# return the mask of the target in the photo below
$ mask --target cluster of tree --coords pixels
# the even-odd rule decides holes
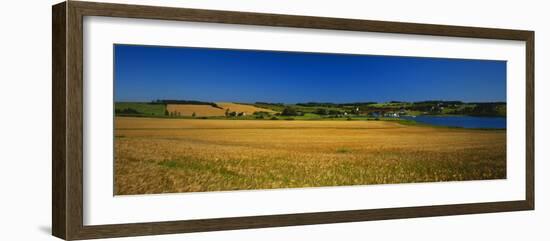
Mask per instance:
[[[132,108],[125,108],[123,109],[115,109],[115,114],[130,115],[135,115],[144,114]]]
[[[331,115],[334,116],[341,115],[344,113],[341,111],[333,109],[319,108],[317,109],[316,109],[314,113],[323,116]]]
[[[409,107],[408,105],[407,109],[424,112],[439,113],[445,108],[456,108],[462,105],[464,105],[464,103],[460,101],[442,101],[432,100],[434,101],[429,101],[413,102]]]
[[[266,111],[257,111],[252,114],[254,115],[263,115],[267,116],[271,115],[271,113]]]
[[[507,104],[504,102],[477,102],[467,103],[459,101],[424,101],[422,102],[415,102],[411,105],[407,107],[407,109],[437,114],[438,113],[442,113],[444,109],[448,109],[447,114],[463,115],[480,116],[498,116],[504,114],[498,109]]]
[[[170,112],[167,110],[165,110],[165,114],[164,112],[165,116],[175,117],[180,116],[181,116],[181,112],[177,112],[177,111]],[[193,116],[195,116],[195,114],[193,111]]]
[[[294,116],[298,115],[298,113],[296,109],[290,106],[286,106],[283,110],[280,115],[283,116]]]
[[[240,112],[232,111],[228,108],[227,110],[226,108],[225,115],[227,117],[232,117],[243,116],[247,114],[244,112]]]
[[[416,111],[437,113],[441,111],[442,109],[440,108],[446,108],[442,106],[437,105],[439,104],[425,103],[417,103],[419,104],[414,104],[408,107],[409,110],[413,110]]]
[[[302,116],[305,114],[301,111],[299,111],[295,108],[291,106],[286,106],[280,114],[282,116]]]
[[[272,113],[264,111],[257,111],[253,113],[254,117],[255,115],[257,119],[263,119],[267,117],[271,117],[272,115]]]
[[[164,105],[169,104],[183,104],[202,105],[209,105],[216,108],[223,109],[223,108],[217,105],[217,104],[213,102],[209,102],[190,100],[155,100],[149,103],[152,104],[160,104]]]
[[[476,104],[472,107],[473,106],[468,106],[463,108],[454,110],[449,112],[449,114],[465,115],[476,116],[498,116],[505,115],[505,111],[499,111],[499,110],[503,105],[503,103],[474,103]]]
[[[256,105],[264,105],[279,106],[283,107],[286,105],[282,103],[278,103],[262,102],[255,102]]]

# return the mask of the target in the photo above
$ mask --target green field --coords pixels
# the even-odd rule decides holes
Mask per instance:
[[[160,104],[156,104],[137,102],[115,102],[115,112],[119,112],[116,114],[122,116],[126,115],[133,116],[165,116],[166,105]],[[123,111],[128,109],[137,111],[139,113],[119,113]]]

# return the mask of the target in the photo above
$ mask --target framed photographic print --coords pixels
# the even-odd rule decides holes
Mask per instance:
[[[52,225],[53,235],[68,240],[330,223],[527,210],[534,210],[534,35],[532,31],[283,15],[69,1],[53,6],[53,206]]]

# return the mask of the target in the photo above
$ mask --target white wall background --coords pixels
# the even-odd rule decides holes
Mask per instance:
[[[322,16],[459,25],[536,30],[536,211],[525,212],[489,214],[321,225],[217,232],[126,238],[119,240],[186,240],[190,241],[247,240],[419,240],[548,240],[550,234],[547,228],[550,221],[550,190],[547,186],[550,181],[550,148],[545,148],[548,144],[549,127],[544,122],[550,115],[544,105],[550,103],[550,86],[546,80],[550,78],[550,45],[549,8],[545,1],[526,0],[522,1],[481,1],[395,0],[377,1],[345,0],[331,1],[309,0],[285,0],[269,1],[237,0],[229,1],[203,0],[199,1],[169,0],[159,1],[133,0],[121,2],[160,4],[183,7]],[[9,1],[4,3],[0,11],[0,102],[2,106],[0,114],[0,240],[57,240],[49,234],[51,229],[51,63],[51,5],[58,1]]]

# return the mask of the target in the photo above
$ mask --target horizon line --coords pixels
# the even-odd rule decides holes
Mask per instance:
[[[284,102],[262,101],[255,101],[251,102],[245,101],[224,101],[226,100],[218,101],[210,101],[190,99],[156,99],[152,100],[114,100],[114,102],[122,102],[145,103],[153,103],[157,101],[192,101],[208,103],[218,103],[222,102],[233,103],[237,103],[252,104],[256,103],[279,104],[286,104],[284,105],[293,104],[306,104],[310,103],[321,104],[345,104],[368,103],[409,103],[432,102],[450,102],[473,103],[507,103],[507,101],[471,101],[453,100],[431,99],[415,101],[401,101],[397,100],[385,101],[354,101],[342,102],[320,101],[314,101],[292,102]]]

